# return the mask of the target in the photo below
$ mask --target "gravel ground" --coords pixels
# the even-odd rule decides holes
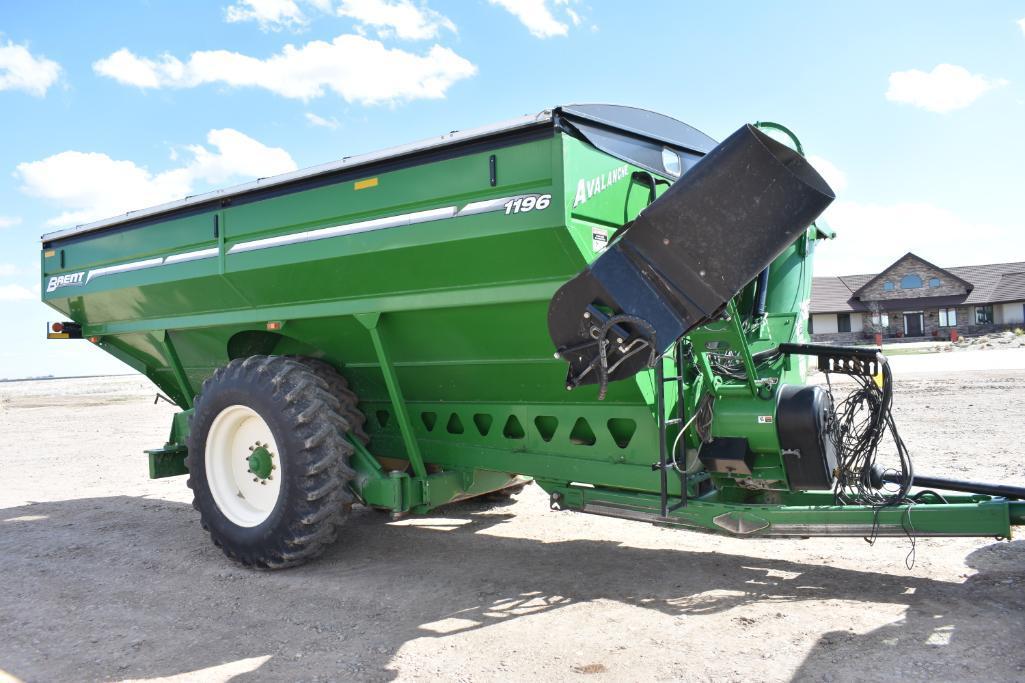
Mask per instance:
[[[919,539],[914,569],[906,570],[907,539],[882,539],[873,547],[858,539],[742,540],[658,528],[645,524],[548,510],[544,494],[532,486],[503,507],[468,502],[423,518],[390,523],[381,515],[357,507],[338,544],[314,565],[279,573],[247,571],[229,563],[201,531],[183,478],[148,481],[143,449],[163,442],[172,408],[152,404],[153,388],[135,377],[0,384],[0,577],[0,681],[149,680],[206,681],[306,680],[501,681],[509,680],[866,681],[896,680],[1025,681],[1025,541],[997,542],[991,539]],[[916,357],[893,359],[899,385],[895,413],[920,471],[1025,484],[1025,466],[1019,442],[1025,417],[1025,370],[977,369],[1018,364],[991,352],[970,371],[945,369],[947,359],[975,354],[936,354],[924,369]],[[900,367],[913,358],[917,375]]]

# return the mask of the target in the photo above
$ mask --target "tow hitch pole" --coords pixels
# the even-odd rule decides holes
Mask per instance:
[[[1011,499],[1025,500],[1025,487],[1010,486],[1006,485],[927,476],[915,474],[913,481],[915,487],[930,489],[934,489],[986,495]],[[900,474],[891,471],[883,473],[877,471],[873,473],[873,479],[878,481],[880,486],[884,483],[902,484]]]

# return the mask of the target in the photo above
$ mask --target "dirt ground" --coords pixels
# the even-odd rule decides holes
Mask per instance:
[[[907,539],[883,539],[871,547],[861,539],[739,540],[548,509],[544,494],[533,486],[502,507],[469,502],[424,518],[389,523],[382,515],[357,507],[336,546],[313,565],[278,573],[248,571],[229,563],[200,529],[183,478],[148,481],[143,449],[163,443],[172,407],[152,404],[154,389],[136,377],[0,384],[0,681],[154,680],[425,681],[583,680],[801,681],[1025,681],[1025,541],[999,542],[992,539],[919,539],[914,569],[906,570]],[[925,370],[916,356],[912,375],[896,360],[896,416],[919,471],[1025,484],[1021,443],[1025,412],[1025,369],[945,370],[941,364],[954,354],[937,354]]]

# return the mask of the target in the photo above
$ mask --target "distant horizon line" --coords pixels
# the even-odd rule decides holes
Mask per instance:
[[[103,374],[79,375],[62,376],[54,375],[45,375],[15,378],[0,378],[0,383],[26,382],[29,381],[49,381],[63,379],[78,379],[108,377],[123,377],[136,375],[145,376],[140,373],[132,373],[110,374]]]

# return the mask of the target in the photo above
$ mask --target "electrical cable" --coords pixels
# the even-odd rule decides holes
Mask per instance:
[[[694,414],[680,430],[675,439],[670,453],[673,467],[678,473],[688,475],[696,473],[697,469],[691,470],[692,466],[700,461],[700,445],[698,452],[698,456],[692,464],[685,463],[684,469],[681,470],[677,459],[678,447],[680,441],[688,428],[693,424],[698,435],[702,445],[711,441],[711,424],[713,416],[712,410],[714,403],[713,397],[706,393],[702,397]]]
[[[733,350],[720,353],[708,353],[707,357],[713,373],[717,375],[742,382],[747,381],[747,377],[741,357]],[[777,359],[782,355],[777,346],[752,355],[753,362],[758,368]]]
[[[908,496],[913,484],[914,472],[911,457],[895,423],[892,412],[893,395],[891,370],[884,356],[880,353],[877,357],[882,380],[878,385],[874,378],[862,375],[851,375],[858,385],[842,401],[834,404],[830,433],[836,450],[838,463],[834,495],[838,503],[846,505],[860,505],[873,507],[873,520],[871,534],[864,540],[873,544],[877,537],[880,515],[883,510],[902,505],[908,505],[900,523],[912,544],[906,563],[913,567],[915,546],[915,531],[910,519],[910,509],[917,501],[919,494],[914,497]],[[886,433],[890,436],[895,447],[899,465],[899,483],[896,489],[877,489],[873,484],[873,472],[877,470],[876,461],[880,444]],[[826,377],[830,395],[836,399],[828,371]]]

